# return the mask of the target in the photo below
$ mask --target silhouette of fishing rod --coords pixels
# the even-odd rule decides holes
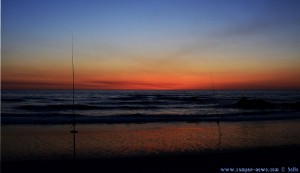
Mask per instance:
[[[221,119],[217,118],[217,123],[219,132],[219,136],[218,147],[220,150],[221,142],[221,135],[222,137],[220,125],[220,120]],[[214,99],[214,103],[217,110],[217,108],[216,97],[214,84],[211,72],[210,74],[211,80],[212,90],[213,88]]]
[[[73,134],[73,159],[76,160],[76,133],[78,133],[78,131],[76,131],[75,116],[75,103],[74,105],[75,101],[74,94],[75,85],[74,78],[75,80],[74,69],[74,65],[73,50],[73,31],[72,33],[72,66],[73,82],[72,94],[73,96],[72,110],[73,120],[73,130],[69,131]]]

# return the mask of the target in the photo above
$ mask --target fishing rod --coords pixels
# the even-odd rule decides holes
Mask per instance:
[[[214,84],[211,72],[210,74],[211,80],[212,90],[213,88],[214,99],[214,103],[216,107],[217,110],[217,108],[216,96]],[[219,133],[219,140],[218,147],[220,150],[221,140],[221,136],[220,121],[218,117],[217,122]]]
[[[74,69],[74,64],[73,49],[74,45],[73,47],[73,31],[72,33],[72,72],[73,80],[72,95],[73,97],[72,102],[73,100],[72,107],[73,123],[72,122],[73,126],[73,130],[69,131],[73,134],[73,159],[76,160],[76,133],[78,133],[78,131],[76,131],[75,116],[75,99],[74,95],[75,85],[74,78],[75,80]]]

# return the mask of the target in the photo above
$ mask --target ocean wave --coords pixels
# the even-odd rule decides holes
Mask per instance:
[[[171,122],[188,122],[192,123],[205,121],[206,122],[229,121],[254,121],[275,120],[296,119],[300,119],[300,113],[290,112],[273,113],[271,112],[268,113],[264,112],[247,112],[243,113],[236,113],[226,114],[218,115],[220,114],[208,115],[202,115],[198,114],[190,115],[177,115],[163,114],[159,115],[143,114],[131,114],[108,116],[87,116],[75,114],[75,119],[76,123],[82,124],[87,123],[91,124],[92,123],[138,123]],[[39,116],[35,116],[33,115],[23,115],[18,116],[8,115],[3,115],[1,124],[69,124],[73,123],[73,114],[49,114],[43,117]]]
[[[119,101],[127,101],[136,102],[134,101],[141,102],[159,102],[165,102],[167,101],[172,102],[176,101],[185,102],[194,102],[199,103],[214,102],[215,100],[216,99],[212,97],[196,96],[179,96],[173,95],[175,96],[169,95],[130,95],[126,96],[122,96],[109,98],[110,100]]]
[[[73,109],[73,105],[72,104],[68,104],[62,105],[64,104],[61,104],[57,105],[25,105],[19,106],[16,108],[24,110],[39,111],[49,111],[66,110],[71,110]],[[79,105],[75,105],[74,109],[77,110],[83,110],[98,109],[98,107],[97,106],[81,105],[77,104]]]
[[[19,98],[18,98],[2,98],[1,101],[4,102],[22,102],[26,100]]]
[[[77,104],[74,106],[74,110],[132,110],[151,109],[161,109],[161,107],[157,106],[148,106],[150,105],[144,106],[125,105],[119,105],[103,106],[99,106],[85,105]],[[73,105],[71,104],[61,104],[59,105],[26,105],[18,106],[17,108],[19,109],[33,111],[56,111],[71,110],[73,109]]]
[[[300,102],[286,103],[276,103],[264,100],[265,99],[254,99],[247,97],[242,97],[239,99],[240,100],[231,106],[236,107],[242,109],[300,109]]]

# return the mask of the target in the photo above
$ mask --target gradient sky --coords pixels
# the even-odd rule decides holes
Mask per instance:
[[[75,77],[76,89],[211,89],[211,73],[216,89],[300,89],[300,1],[294,0],[213,0],[207,1],[193,0],[54,0],[2,0],[2,62],[1,66],[2,76],[2,89],[72,89],[71,42],[71,30],[74,34]]]

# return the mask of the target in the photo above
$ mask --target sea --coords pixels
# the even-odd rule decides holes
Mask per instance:
[[[269,147],[273,148],[280,147],[300,146],[300,91],[256,91],[218,90],[214,91],[206,90],[143,91],[139,90],[74,90],[74,107],[72,90],[2,90],[1,95],[1,159],[5,161],[56,160],[73,160],[74,148],[76,142],[76,159],[83,160],[90,160],[102,158],[136,157],[185,154],[190,153],[196,153],[225,152],[229,150],[240,150]],[[76,137],[69,131],[73,131],[76,123]]]
[[[1,108],[2,124],[63,124],[70,123],[74,120],[78,123],[133,123],[138,122],[145,123],[149,122],[202,121],[233,121],[252,120],[300,118],[300,91],[252,91],[218,90],[214,91],[208,90],[175,90],[159,91],[155,90],[151,91],[137,90],[76,90],[74,94],[74,107],[73,104],[73,96],[72,90],[3,90],[1,98]]]

